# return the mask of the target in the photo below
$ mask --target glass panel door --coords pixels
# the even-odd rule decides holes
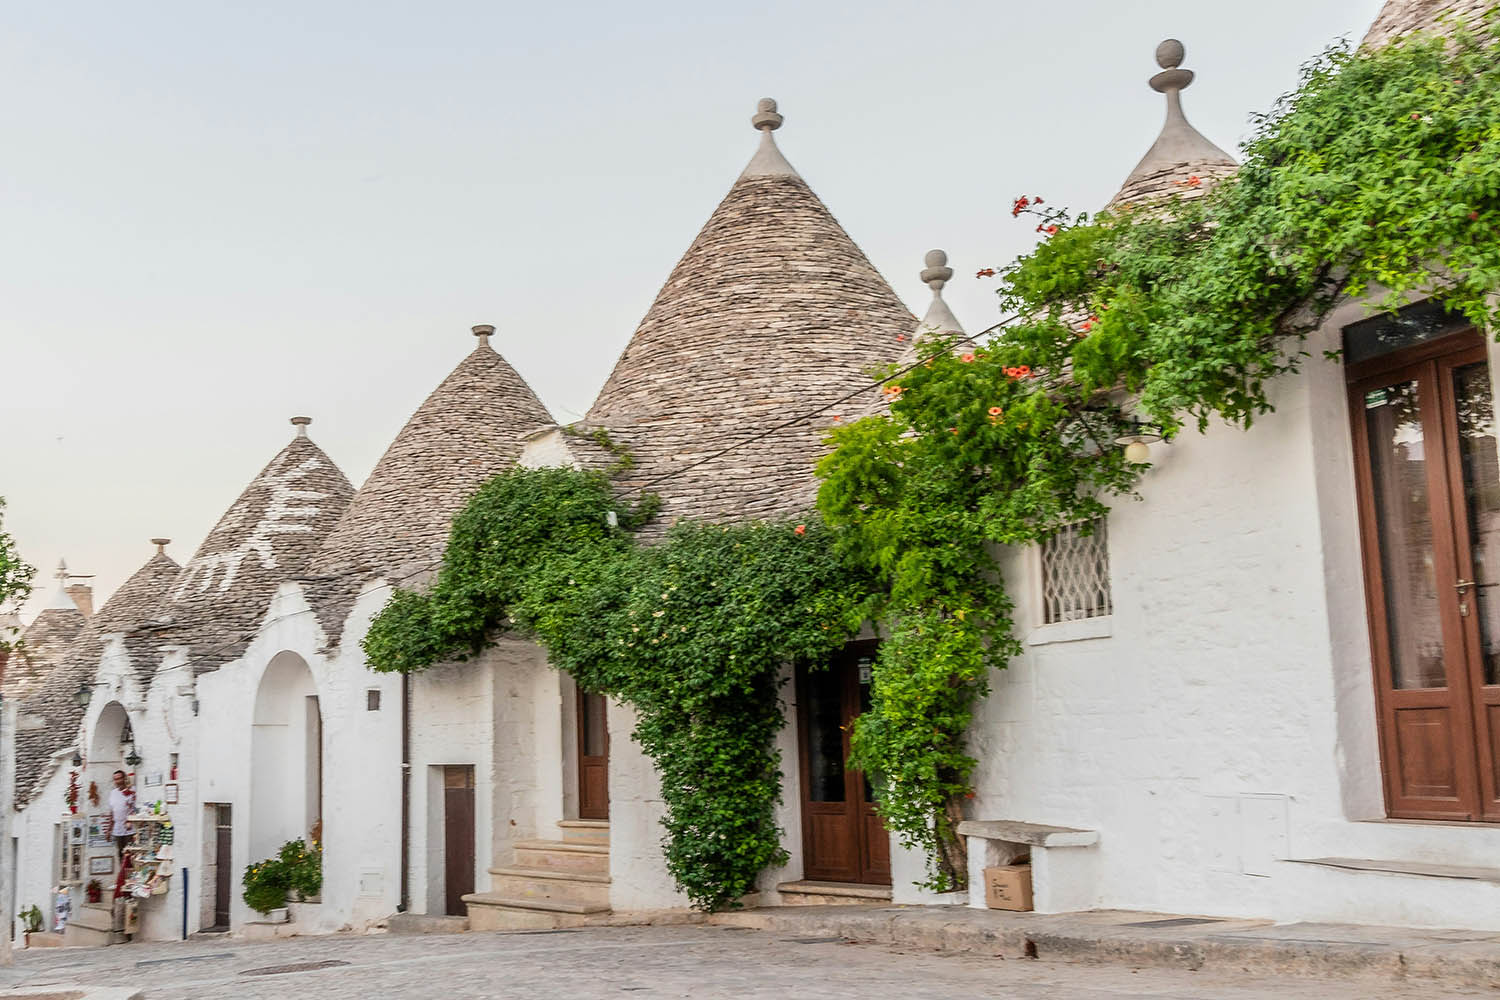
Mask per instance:
[[[1483,710],[1475,694],[1488,689],[1482,682],[1490,650],[1500,638],[1486,616],[1500,614],[1490,606],[1500,595],[1478,583],[1500,582],[1500,488],[1485,350],[1476,333],[1435,339],[1350,367],[1350,391],[1372,652],[1380,714],[1382,763],[1389,814],[1400,818],[1475,820],[1485,815],[1483,786],[1494,790],[1493,768],[1481,766]]]
[[[1453,473],[1454,517],[1458,532],[1459,610],[1466,632],[1469,692],[1472,699],[1473,726],[1478,765],[1480,811],[1483,819],[1500,821],[1500,707],[1500,450],[1497,445],[1490,372],[1481,347],[1468,357],[1460,356],[1443,365],[1451,400],[1446,415],[1456,451]]]

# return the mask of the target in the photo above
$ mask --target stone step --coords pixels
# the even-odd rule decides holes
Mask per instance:
[[[591,905],[609,908],[610,878],[606,875],[567,872],[537,868],[513,866],[491,868],[491,893],[510,899],[541,900]]]
[[[892,887],[866,884],[809,880],[791,881],[777,886],[783,905],[889,905],[892,898]]]
[[[562,832],[563,841],[569,843],[608,844],[610,825],[608,821],[594,820],[564,820],[557,823]]]
[[[1500,871],[1490,867],[1446,865],[1421,861],[1333,857],[1282,860],[1273,864],[1295,875],[1298,886],[1298,918],[1312,922],[1341,920],[1349,912],[1358,912],[1367,923],[1422,928],[1446,928],[1458,923],[1469,929],[1500,932]]]
[[[469,894],[463,897],[468,911],[468,922],[471,930],[540,930],[579,926],[589,923],[592,915],[609,913],[609,907],[586,903],[508,897],[495,892]]]
[[[536,868],[585,874],[607,875],[609,871],[609,844],[573,843],[560,841],[528,840],[515,843],[515,867]]]

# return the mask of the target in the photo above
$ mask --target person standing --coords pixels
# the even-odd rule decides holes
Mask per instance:
[[[109,793],[108,799],[111,816],[111,834],[117,847],[117,852],[122,858],[129,839],[127,823],[134,797],[133,789],[129,788],[128,775],[122,770],[116,770],[113,774],[114,786]]]

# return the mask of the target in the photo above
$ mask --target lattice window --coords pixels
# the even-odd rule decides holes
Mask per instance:
[[[1111,615],[1112,611],[1108,558],[1106,521],[1102,518],[1092,522],[1069,525],[1042,544],[1041,554],[1044,623],[1064,622]]]

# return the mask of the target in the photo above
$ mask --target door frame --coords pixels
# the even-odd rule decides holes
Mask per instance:
[[[576,787],[578,799],[578,820],[608,821],[609,817],[609,762],[610,736],[608,728],[608,699],[602,694],[586,692],[581,686],[576,686],[575,719],[577,764]],[[588,741],[587,721],[592,711],[597,711],[602,734],[604,754],[587,754]],[[602,805],[592,801],[587,791],[589,772],[602,772]],[[595,707],[591,711],[590,703]]]
[[[1479,330],[1470,328],[1346,366],[1345,375],[1351,434],[1361,559],[1376,708],[1379,760],[1386,815],[1396,818],[1468,822],[1487,821],[1480,778],[1485,777],[1476,716],[1484,697],[1479,669],[1479,616],[1459,614],[1459,597],[1447,583],[1437,587],[1445,671],[1445,688],[1394,689],[1382,557],[1369,438],[1365,422],[1364,394],[1373,388],[1413,379],[1430,388],[1418,399],[1424,431],[1424,451],[1441,459],[1427,462],[1426,477],[1433,528],[1434,575],[1442,581],[1472,579],[1472,556],[1452,389],[1446,382],[1456,368],[1478,363],[1491,367],[1486,340]],[[1402,796],[1399,781],[1400,752],[1396,719],[1397,709],[1416,709],[1442,706],[1450,711],[1449,730],[1457,798]],[[1429,427],[1436,440],[1426,441]]]

